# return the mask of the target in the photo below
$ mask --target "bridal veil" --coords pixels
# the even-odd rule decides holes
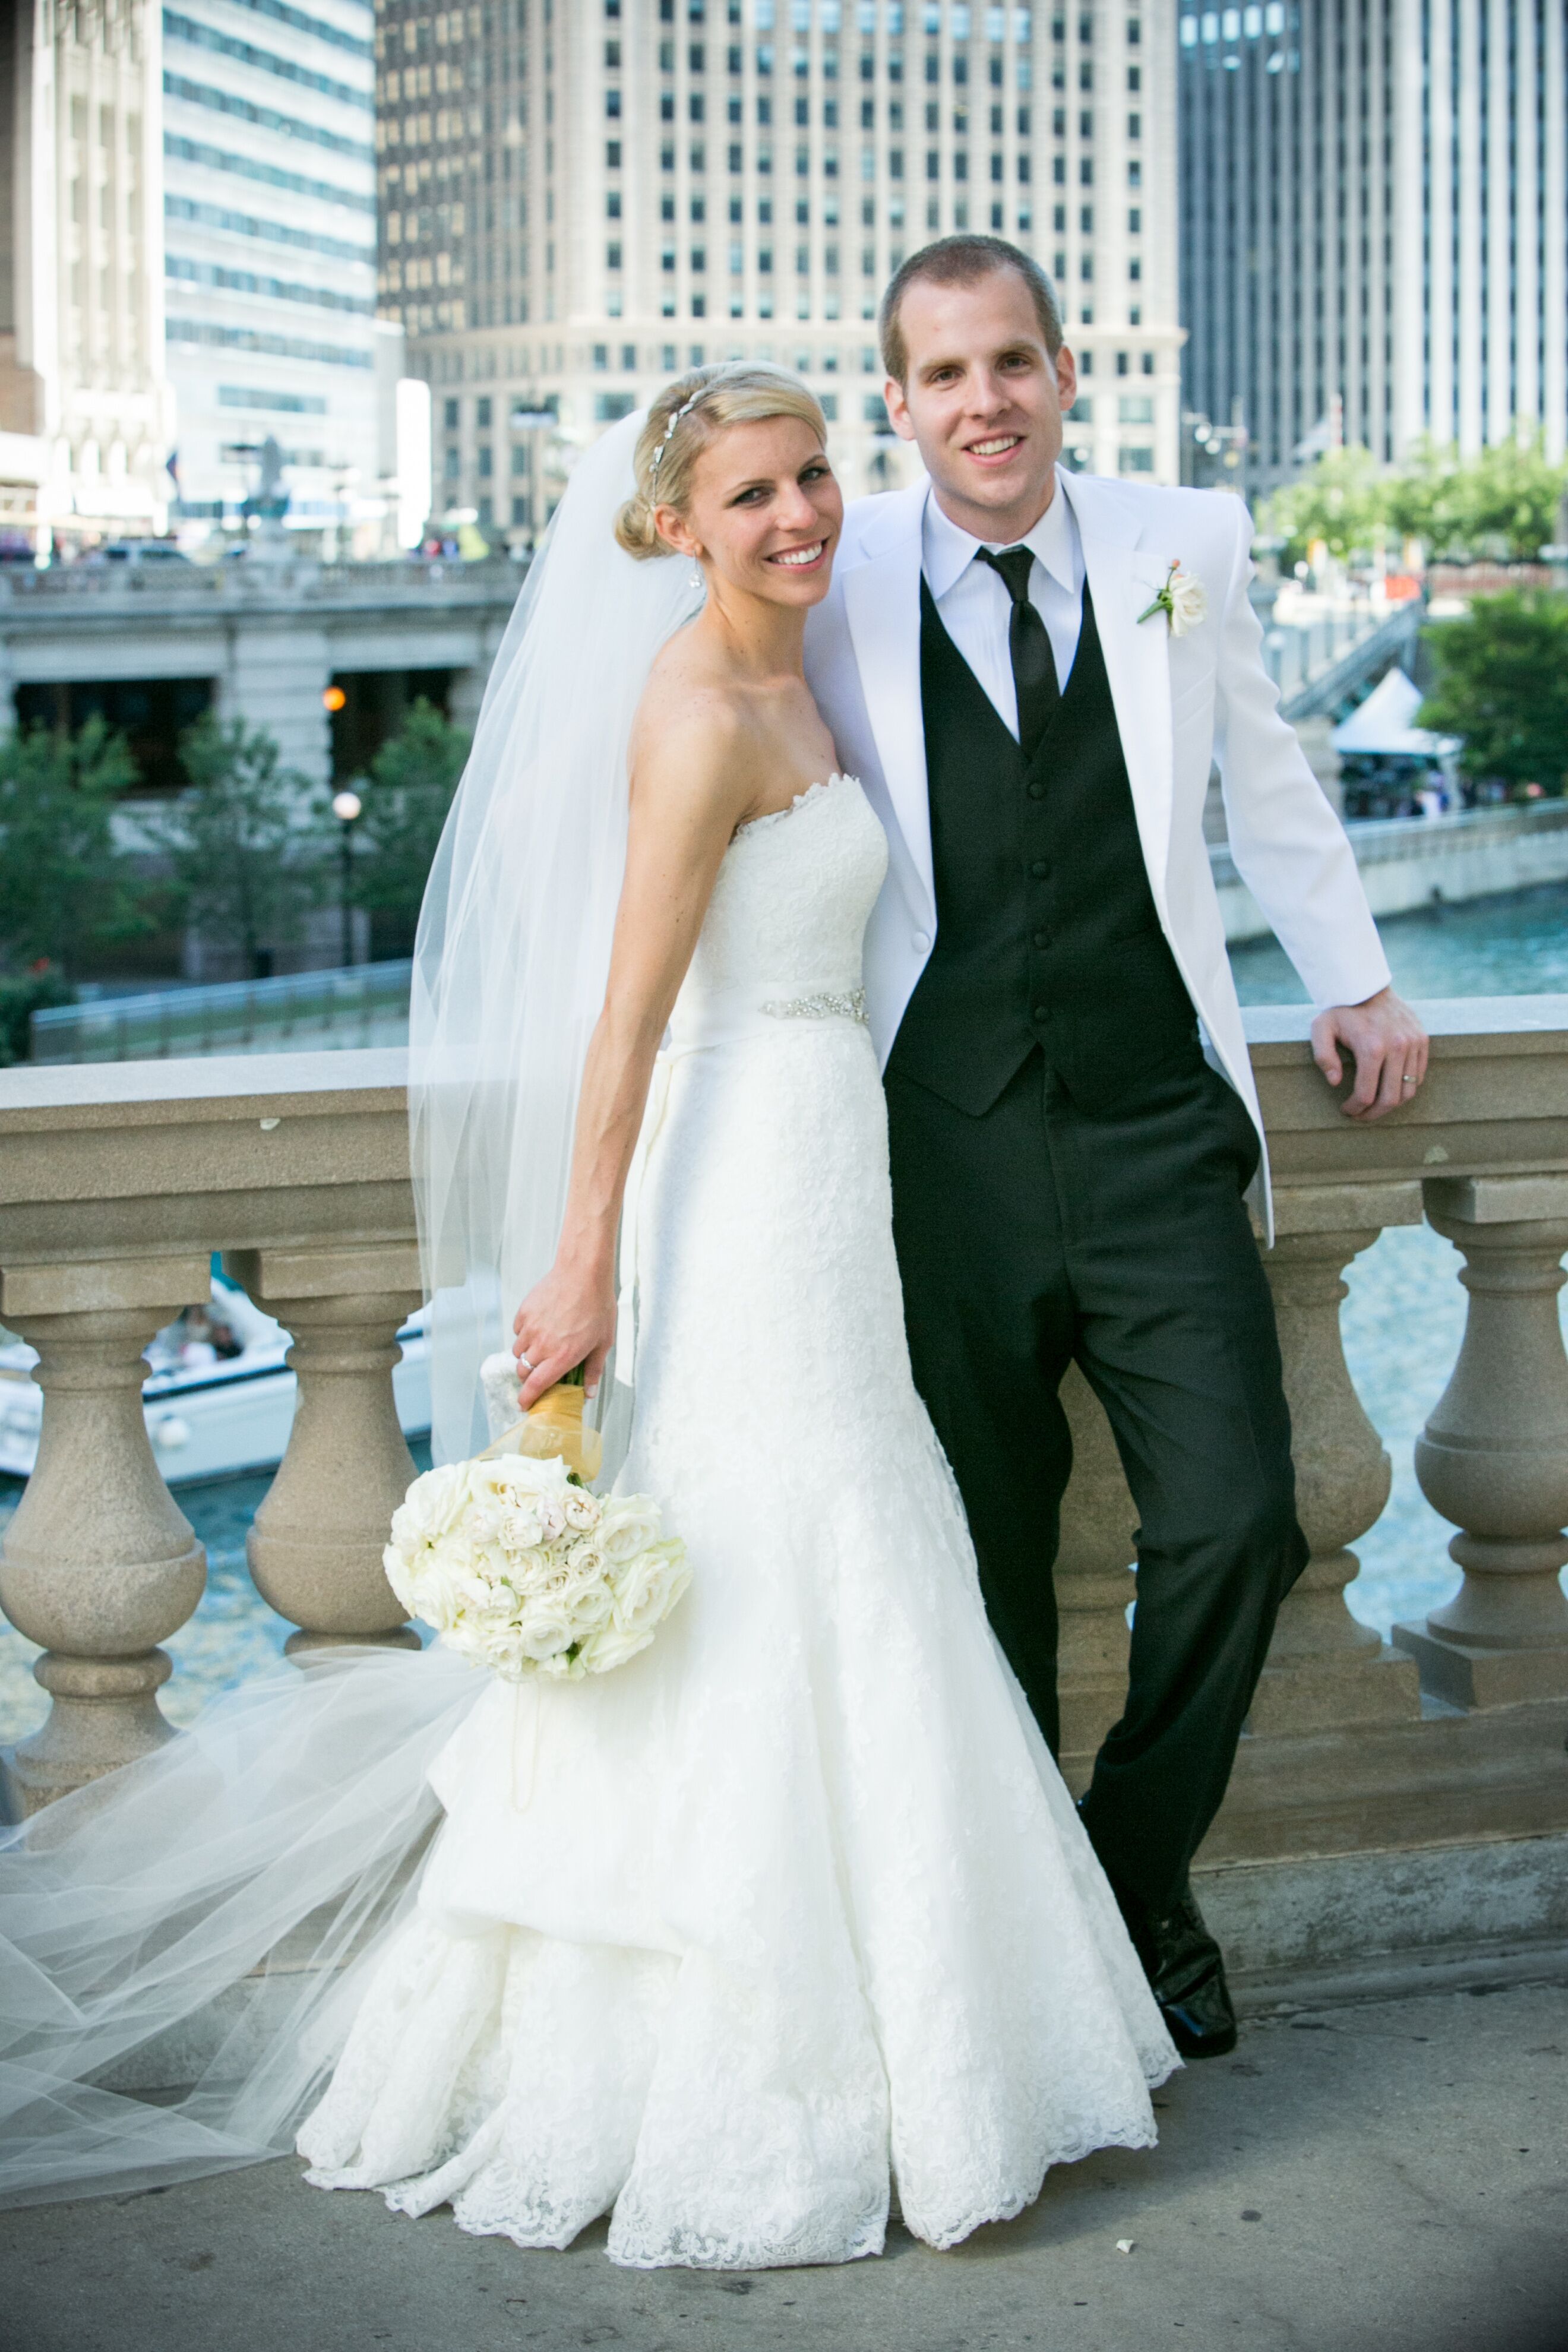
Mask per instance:
[[[582,1067],[604,994],[626,847],[628,740],[637,705],[658,647],[702,606],[702,576],[682,561],[637,562],[615,543],[615,516],[634,489],[634,453],[645,411],[621,421],[579,459],[515,610],[490,675],[468,762],[431,872],[416,950],[408,1061],[413,1158],[428,1323],[436,1460],[463,1459],[487,1443],[478,1373],[484,1357],[510,1344],[510,1314],[552,1262],[563,1213]]]

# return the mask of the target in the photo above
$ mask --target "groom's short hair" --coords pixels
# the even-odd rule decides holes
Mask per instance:
[[[881,303],[878,330],[887,374],[901,384],[908,379],[909,355],[901,327],[900,309],[904,295],[913,283],[925,282],[949,287],[974,285],[1002,268],[1017,272],[1031,296],[1047,350],[1054,360],[1065,339],[1060,310],[1053,284],[1038,264],[1026,252],[1000,237],[980,234],[959,234],[938,239],[914,252],[902,264],[888,286]]]

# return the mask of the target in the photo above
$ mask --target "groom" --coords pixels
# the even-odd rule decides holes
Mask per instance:
[[[865,984],[885,1069],[897,1239],[914,1372],[965,1500],[990,1618],[1053,1748],[1058,1729],[1053,1568],[1072,1449],[1058,1387],[1075,1359],[1106,1409],[1139,1514],[1137,1595],[1126,1710],[1103,1744],[1081,1812],[1180,2050],[1202,2058],[1235,2044],[1221,1956],[1190,1896],[1187,1868],[1221,1801],[1279,1602],[1305,1565],[1272,1307],[1244,1195],[1268,1208],[1259,1114],[1201,824],[1212,761],[1220,765],[1234,860],[1318,1003],[1314,1053],[1331,1085],[1354,1055],[1349,1116],[1371,1119],[1411,1098],[1425,1072],[1426,1037],[1390,980],[1346,839],[1276,705],[1247,591],[1251,520],[1236,498],[1074,475],[1057,466],[1077,379],[1050,283],[1026,254],[991,236],[951,236],[912,255],[889,287],[879,322],[892,426],[920,449],[925,479],[849,508],[830,593],[807,631],[807,674],[847,770],[859,774],[889,833],[890,868],[868,932]]]

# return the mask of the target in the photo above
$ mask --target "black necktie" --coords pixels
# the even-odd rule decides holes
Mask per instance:
[[[1043,619],[1030,599],[1027,588],[1034,557],[1027,547],[1020,546],[999,551],[981,547],[977,556],[998,573],[1010,594],[1009,649],[1017,704],[1019,743],[1026,760],[1032,757],[1061,698],[1051,642]]]

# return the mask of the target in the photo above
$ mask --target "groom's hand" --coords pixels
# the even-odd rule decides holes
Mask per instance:
[[[1413,1010],[1388,987],[1357,1005],[1331,1007],[1317,1015],[1310,1029],[1314,1058],[1331,1087],[1338,1087],[1343,1076],[1342,1052],[1347,1051],[1354,1060],[1354,1084],[1340,1107],[1344,1115],[1357,1120],[1373,1120],[1413,1099],[1426,1076],[1430,1041]]]

